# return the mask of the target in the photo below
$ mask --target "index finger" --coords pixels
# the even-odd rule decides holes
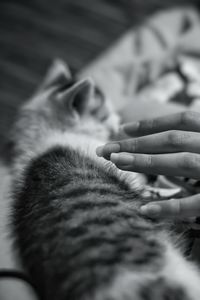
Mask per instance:
[[[122,125],[121,129],[128,135],[131,136],[139,136],[171,130],[180,130],[189,131],[200,132],[200,113],[199,113],[192,111],[185,111],[187,112],[178,113],[170,115],[168,115],[153,119],[142,120],[137,122],[129,123]]]
[[[173,217],[171,218],[177,217],[181,218],[188,217],[195,217],[200,216],[200,194],[197,194],[193,196],[177,199],[164,200],[160,201],[152,202],[146,205],[141,207],[141,213],[151,217],[166,217],[164,218]]]

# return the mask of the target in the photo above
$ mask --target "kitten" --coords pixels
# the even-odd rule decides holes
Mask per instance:
[[[176,244],[178,239],[170,232],[168,224],[146,218],[139,213],[139,208],[145,201],[140,190],[134,184],[134,174],[119,171],[110,163],[95,155],[95,148],[108,140],[118,125],[118,119],[102,95],[95,87],[93,82],[89,79],[73,82],[68,69],[58,60],[51,69],[46,79],[33,97],[21,109],[13,134],[14,148],[13,169],[13,202],[12,223],[14,236],[21,261],[35,285],[42,299],[55,300],[82,300],[198,300],[200,296],[200,276],[195,266],[184,258]]]

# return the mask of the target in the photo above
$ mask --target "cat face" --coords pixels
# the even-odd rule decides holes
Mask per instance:
[[[63,131],[68,131],[91,134],[97,138],[103,135],[107,138],[118,130],[119,118],[111,107],[111,105],[100,90],[96,87],[92,79],[90,78],[74,81],[67,66],[61,60],[56,60],[48,72],[43,82],[34,95],[23,107],[24,110],[30,110],[44,115],[48,126],[55,126],[56,129],[60,129]]]

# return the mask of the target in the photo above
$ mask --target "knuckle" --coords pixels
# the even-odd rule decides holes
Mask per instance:
[[[148,119],[150,120],[140,121],[140,129],[143,130],[148,129],[148,130],[150,129],[151,130],[155,128],[157,124],[157,121],[154,119]]]
[[[187,153],[183,153],[181,159],[182,157],[181,162],[182,160],[181,164],[183,169],[187,171],[193,171],[195,169],[200,168],[200,156],[196,154]]]
[[[190,137],[190,134],[187,132],[180,131],[176,130],[172,131],[170,131],[168,135],[168,144],[172,147],[179,148],[183,149],[185,145]]]
[[[131,147],[131,149],[134,153],[135,152],[139,149],[139,140],[137,139],[133,139]]]
[[[184,140],[183,134],[179,131],[177,130],[173,130],[169,132],[168,137],[168,144],[173,147],[179,147],[183,144]]]
[[[146,155],[144,161],[147,168],[152,168],[153,166],[153,156],[151,155]]]
[[[131,141],[129,138],[129,140],[122,142],[120,142],[120,147],[121,151],[124,151],[131,152],[135,149],[134,148],[135,141],[131,139]]]
[[[181,164],[183,168],[183,169],[187,170],[191,169],[191,166],[193,162],[192,163],[191,155],[188,153],[184,153],[180,156],[182,156]]]
[[[196,118],[197,114],[196,112],[192,111],[187,111],[182,113],[181,113],[180,117],[180,121],[181,125],[187,125],[189,124]]]

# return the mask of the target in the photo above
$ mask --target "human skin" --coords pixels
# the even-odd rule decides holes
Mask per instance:
[[[161,174],[171,176],[183,176],[200,180],[200,113],[190,111],[164,116],[157,118],[139,121],[122,125],[121,129],[129,138],[119,141],[109,143],[101,147],[97,148],[97,155],[112,161],[119,169],[124,170],[148,174]],[[141,207],[141,213],[154,217],[194,217],[200,215],[200,193],[192,196],[184,198],[153,202],[147,205]]]

